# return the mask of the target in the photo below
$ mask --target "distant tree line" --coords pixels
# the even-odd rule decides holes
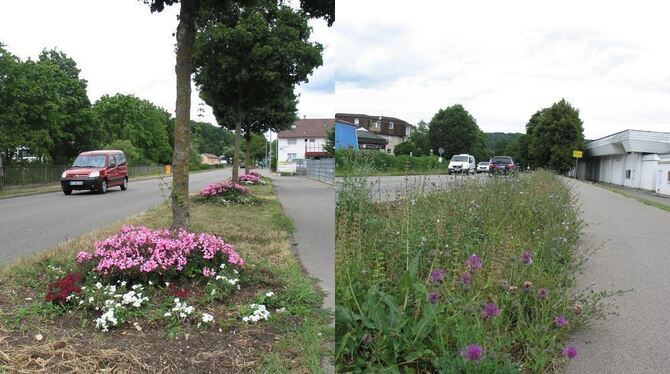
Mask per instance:
[[[19,148],[26,148],[34,155],[48,163],[59,164],[69,163],[82,151],[97,149],[120,149],[125,152],[131,164],[171,164],[174,142],[175,120],[169,112],[147,100],[131,95],[120,94],[103,96],[94,103],[90,102],[87,93],[87,82],[79,76],[80,72],[75,61],[64,53],[56,50],[44,50],[37,59],[22,61],[8,51],[0,43],[0,155],[6,164],[11,162]],[[208,123],[191,121],[192,144],[191,149],[197,157],[190,158],[193,163],[200,163],[199,153],[209,153],[221,156],[232,147],[234,136],[231,131]]]
[[[474,118],[459,104],[438,111],[428,124],[421,120],[408,140],[397,145],[393,152],[398,155],[410,154],[417,156],[436,155],[439,148],[443,148],[445,157],[463,153],[472,154],[478,161],[487,160],[494,155],[503,155],[512,156],[522,167],[543,168],[562,173],[569,171],[573,165],[572,151],[581,149],[584,141],[582,121],[579,117],[579,111],[563,98],[558,102],[533,114],[526,125],[526,133],[485,133],[480,130]]]

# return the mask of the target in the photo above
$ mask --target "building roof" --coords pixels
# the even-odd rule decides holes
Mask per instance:
[[[366,118],[374,120],[378,120],[382,117],[382,120],[397,122],[402,122],[407,126],[417,127],[404,120],[394,117],[375,115],[370,115],[359,113],[337,113],[335,117],[349,117],[362,118]]]
[[[334,126],[335,118],[329,118],[327,119],[300,119],[294,122],[294,128],[282,131],[278,133],[278,138],[326,138],[328,129]]]
[[[584,145],[584,149],[588,157],[622,154],[629,152],[665,154],[670,152],[670,133],[666,132],[659,132],[629,129],[619,132],[588,142]]]
[[[206,157],[209,158],[216,158],[218,159],[219,157],[213,154],[206,153],[202,153],[201,155]]]
[[[362,129],[358,129],[357,131],[357,135],[359,143],[369,143],[382,144],[386,144],[389,142],[384,138],[382,137],[368,131],[369,130]]]

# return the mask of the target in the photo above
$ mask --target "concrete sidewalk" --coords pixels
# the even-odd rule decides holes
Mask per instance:
[[[670,213],[591,184],[569,180],[569,184],[573,186],[581,204],[582,216],[586,224],[583,234],[582,246],[597,249],[588,262],[582,274],[577,276],[578,288],[582,289],[593,285],[594,290],[633,290],[614,300],[618,314],[596,324],[591,328],[578,331],[571,339],[580,352],[580,357],[566,366],[566,373],[670,373],[670,330],[666,327],[670,321],[670,247],[667,234],[670,229]]]
[[[319,280],[319,286],[327,293],[323,307],[334,310],[335,275],[334,276],[335,260],[335,190],[334,186],[323,183],[304,177],[271,176],[279,200],[285,212],[292,220],[295,227],[294,238],[297,244],[297,253],[308,273]]]

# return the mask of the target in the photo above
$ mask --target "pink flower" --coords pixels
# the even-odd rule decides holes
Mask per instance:
[[[202,269],[202,272],[203,276],[208,277],[212,277],[216,275],[216,271],[213,270],[207,267],[206,267]]]
[[[84,262],[89,261],[93,259],[93,255],[91,253],[82,251],[83,252],[79,252],[76,256],[76,262],[80,264]]]

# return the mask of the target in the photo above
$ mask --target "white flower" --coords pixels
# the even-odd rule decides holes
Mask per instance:
[[[211,295],[213,295],[211,296],[215,295],[216,291],[216,289],[212,289]]]
[[[97,289],[101,289],[102,288],[102,284],[99,282],[98,281],[95,285]]]
[[[179,315],[181,318],[185,318],[187,315],[185,313],[181,312],[180,311]]]
[[[211,315],[207,313],[203,313],[202,316],[202,322],[204,323],[208,323],[213,321],[214,317]]]
[[[164,317],[169,317],[173,315],[169,312],[166,312],[164,315]]]
[[[220,266],[221,269],[224,269],[225,268],[225,264],[223,262]]]
[[[165,282],[165,286],[168,287],[169,287],[170,283],[169,282]]]
[[[281,307],[283,308],[276,309],[277,314],[278,313],[282,313],[286,311],[286,308],[285,307]]]
[[[153,282],[152,281],[148,281],[149,286],[150,285],[153,285]]]
[[[125,287],[127,283],[126,281],[122,281],[121,284],[122,287]]]
[[[252,314],[248,316],[245,316],[241,319],[245,322],[250,322],[255,323],[261,320],[266,320],[270,317],[270,313],[263,304],[251,304],[250,306],[252,309]]]
[[[175,298],[174,301],[175,304],[179,304],[180,303],[180,299],[179,298]]]
[[[270,291],[271,292],[268,292],[264,295],[267,297],[271,297],[275,295],[274,292]]]
[[[89,303],[93,303],[94,301],[94,297],[89,297],[88,301]]]

